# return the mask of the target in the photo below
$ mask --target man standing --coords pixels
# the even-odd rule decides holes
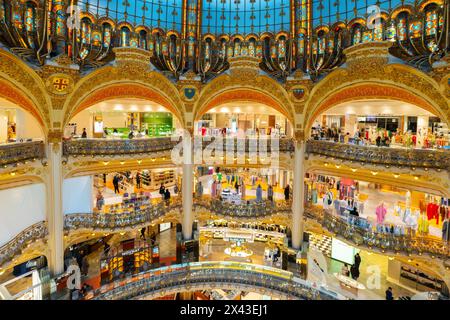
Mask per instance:
[[[285,200],[288,201],[290,196],[290,189],[289,184],[287,185],[286,186],[284,190]]]
[[[119,194],[120,193],[119,188],[119,178],[116,174],[113,179],[113,183],[114,189],[115,194]]]
[[[393,292],[391,287],[390,287],[386,290],[385,294],[386,292],[386,300],[394,300]]]
[[[136,177],[136,186],[139,190],[141,187],[141,179],[140,174],[141,173],[137,172]]]

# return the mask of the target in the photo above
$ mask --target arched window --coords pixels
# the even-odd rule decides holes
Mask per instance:
[[[361,29],[361,25],[357,24],[352,29],[352,45],[357,45],[355,44],[361,43],[362,37]]]
[[[253,38],[252,37],[249,41],[248,50],[248,55],[254,57],[256,56],[256,40]]]
[[[435,9],[431,9],[426,12],[425,17],[426,22],[425,23],[425,35],[427,36],[431,36],[436,35],[438,26],[438,19],[437,10]]]
[[[413,21],[415,22],[411,22],[409,26],[409,36],[412,38],[418,38],[421,36],[422,32],[422,22],[420,21]]]
[[[300,55],[304,54],[305,48],[305,35],[302,33],[301,33],[298,35],[297,44],[298,49],[297,47],[298,52]]]
[[[241,52],[241,44],[239,39],[235,39],[234,44],[234,55],[235,57],[240,56]]]
[[[278,41],[278,58],[280,59],[284,59],[286,56],[286,40],[284,36],[281,36]]]
[[[102,36],[103,47],[108,48],[110,47],[111,43],[111,25],[107,24],[109,23],[104,23],[102,27],[103,27],[103,38]]]
[[[84,44],[90,44],[91,42],[91,21],[87,18],[83,18],[81,24],[81,43]]]
[[[139,33],[139,48],[147,50],[147,32],[145,30],[141,30]]]
[[[31,33],[35,31],[35,30],[36,24],[35,26],[36,21],[35,20],[36,16],[36,12],[35,8],[33,4],[29,2],[27,5],[25,13],[25,28],[28,33]]]
[[[381,18],[379,22],[374,24],[373,35],[373,41],[383,41],[384,39],[384,27],[385,23],[384,19]]]
[[[130,45],[130,31],[128,27],[123,27],[122,26],[120,36],[121,34],[120,42],[120,46],[123,47],[129,47]]]
[[[405,12],[403,12],[399,14],[397,20],[397,37],[399,41],[405,41],[407,38],[407,22],[406,24],[407,18],[407,13]]]

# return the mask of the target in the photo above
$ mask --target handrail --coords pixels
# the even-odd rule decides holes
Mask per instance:
[[[5,244],[0,247],[0,266],[11,260],[24,249],[26,245],[30,244],[35,241],[45,238],[48,234],[47,224],[44,220],[26,228],[22,231],[12,239]]]
[[[306,145],[306,153],[320,155],[340,159],[377,164],[396,166],[405,166],[423,168],[429,168],[450,170],[450,151],[441,149],[437,150],[419,149],[407,149],[387,147],[366,146],[362,146],[350,144],[337,143],[329,141],[309,140]]]
[[[286,298],[308,300],[326,300],[345,299],[342,296],[321,288],[315,288],[307,281],[297,278],[290,272],[270,267],[238,262],[208,262],[189,263],[164,267],[143,272],[131,278],[105,285],[93,292],[93,300],[120,300],[162,295],[171,290],[177,291],[185,289],[212,287],[242,287],[246,289],[251,288],[257,291],[271,292]]]
[[[1,166],[13,164],[20,162],[33,160],[38,159],[43,159],[45,156],[45,147],[43,141],[31,141],[27,142],[15,143],[0,145],[0,164]]]
[[[450,257],[450,249],[449,244],[441,240],[419,235],[414,236],[406,234],[398,234],[387,232],[378,232],[376,225],[368,224],[366,220],[357,217],[345,215],[339,216],[317,207],[307,206],[305,210],[305,216],[318,222],[324,228],[336,236],[356,245],[366,247],[370,250],[377,250],[383,252],[390,252],[394,254],[419,255],[417,256],[427,255],[433,258],[437,258],[445,260]]]

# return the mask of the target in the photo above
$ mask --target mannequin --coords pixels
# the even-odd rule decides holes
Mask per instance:
[[[406,197],[405,202],[406,208],[410,208],[411,206],[411,192],[408,190],[406,193]]]
[[[442,235],[442,239],[446,242],[448,242],[450,237],[450,229],[449,222],[448,218],[444,218],[446,219],[443,221]]]
[[[376,207],[377,224],[383,224],[387,211],[383,200],[377,208]]]

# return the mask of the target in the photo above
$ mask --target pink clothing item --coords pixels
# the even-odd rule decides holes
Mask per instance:
[[[386,208],[382,205],[381,205],[376,208],[377,223],[380,224],[382,224],[383,223],[387,212]]]

